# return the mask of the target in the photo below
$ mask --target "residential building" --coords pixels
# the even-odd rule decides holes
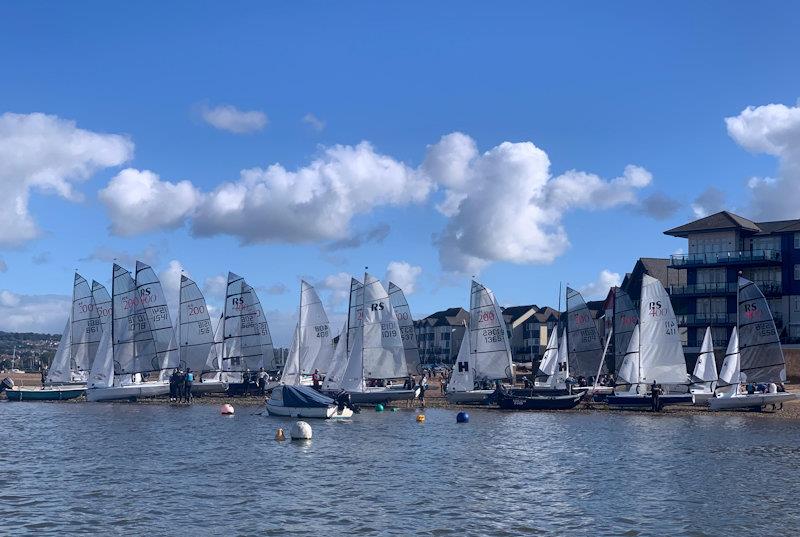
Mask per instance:
[[[460,307],[456,307],[434,313],[422,319],[414,321],[414,325],[420,353],[420,357],[423,364],[443,363],[453,363],[465,333],[465,324],[469,324],[469,312]]]

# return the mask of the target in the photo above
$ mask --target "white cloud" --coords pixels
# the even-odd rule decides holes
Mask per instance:
[[[207,298],[225,299],[227,286],[227,277],[224,275],[216,275],[205,279],[203,287],[204,293]]]
[[[796,218],[800,217],[800,209],[797,202],[800,197],[800,106],[788,107],[781,104],[770,104],[763,106],[746,108],[737,116],[725,118],[727,129],[730,136],[743,148],[754,153],[764,153],[777,157],[779,162],[778,176],[774,178],[766,177],[756,177],[749,180],[747,185],[750,191],[750,213],[755,219],[774,220]]]
[[[159,272],[158,277],[161,283],[165,296],[173,323],[175,323],[177,318],[177,311],[180,298],[180,286],[181,276],[184,272],[187,277],[191,277],[189,273],[185,271],[183,265],[177,260],[171,260],[165,268]]]
[[[650,184],[653,176],[643,168],[631,165],[626,167],[622,176],[606,181],[593,174],[572,170],[556,177],[551,176],[549,159],[546,153],[530,142],[513,143],[505,142],[479,155],[474,140],[461,133],[453,133],[442,137],[440,142],[430,147],[423,168],[431,177],[446,188],[444,201],[437,209],[450,219],[443,232],[436,237],[441,265],[447,270],[475,274],[492,261],[506,261],[516,263],[550,263],[568,248],[569,242],[562,220],[565,213],[578,208],[593,210],[637,204],[636,191]]]
[[[231,105],[225,104],[211,107],[206,104],[200,105],[200,113],[204,121],[218,129],[238,134],[250,133],[261,130],[267,125],[268,121],[267,115],[260,111],[242,111]]]
[[[302,119],[302,122],[308,125],[317,132],[320,132],[324,130],[326,125],[326,122],[320,119],[311,113],[307,113]]]
[[[82,197],[73,190],[74,184],[89,178],[98,170],[119,165],[131,159],[133,155],[134,145],[126,136],[98,133],[77,128],[75,122],[40,113],[24,114],[5,113],[0,116],[0,195],[5,207],[0,213],[0,245],[17,246],[37,237],[41,232],[29,210],[29,199],[32,190],[48,193],[54,193],[68,200],[77,201]]]
[[[635,209],[639,213],[658,220],[664,220],[672,216],[681,208],[682,204],[677,200],[662,192],[655,192],[641,199]]]
[[[86,257],[81,259],[81,261],[96,261],[105,263],[109,263],[113,262],[124,266],[135,267],[135,261],[139,260],[147,264],[152,266],[157,264],[162,250],[166,249],[166,245],[158,246],[152,244],[139,251],[134,253],[124,250],[120,250],[102,245],[98,246]]]
[[[403,290],[405,295],[409,295],[415,292],[417,280],[422,272],[422,267],[412,265],[404,261],[393,261],[388,264],[386,271],[386,277],[387,281],[392,282]]]
[[[711,186],[704,191],[697,197],[691,205],[693,215],[697,218],[701,218],[720,211],[724,209],[726,201],[724,192],[715,187]]]
[[[341,239],[348,236],[351,220],[354,216],[367,213],[380,206],[400,206],[424,201],[434,185],[423,174],[388,156],[377,153],[367,141],[354,146],[338,145],[326,148],[321,155],[308,165],[295,171],[289,171],[277,163],[265,169],[255,168],[242,171],[239,182],[223,184],[206,196],[193,217],[193,233],[199,236],[226,234],[237,236],[245,243],[282,242],[306,242]]]
[[[326,276],[323,280],[317,282],[315,285],[318,291],[328,291],[327,308],[331,310],[339,310],[344,304],[346,309],[346,302],[349,301],[351,278],[350,274],[343,272]]]
[[[105,188],[99,191],[98,196],[105,206],[112,223],[111,229],[114,234],[125,236],[134,235],[162,229],[173,229],[181,226],[200,201],[201,193],[187,180],[174,183],[160,180],[159,176],[151,171],[128,168],[116,175]]]
[[[40,332],[61,334],[68,318],[71,305],[71,297],[59,295],[28,295],[18,294],[3,289],[0,293],[0,330],[14,332]]]
[[[619,273],[612,272],[607,269],[603,269],[600,273],[596,281],[587,284],[579,289],[581,293],[587,300],[592,299],[601,299],[606,297],[611,287],[618,286],[621,284],[621,277]]]

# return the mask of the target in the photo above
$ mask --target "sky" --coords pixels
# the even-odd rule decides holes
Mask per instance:
[[[641,257],[666,257],[686,249],[685,241],[663,235],[664,230],[725,208],[758,221],[800,217],[800,71],[795,69],[800,37],[795,26],[800,6],[791,2],[613,2],[406,2],[162,2],[109,3],[5,2],[0,5],[0,197],[0,330],[60,332],[68,315],[73,271],[109,285],[113,260],[133,270],[136,258],[152,265],[175,300],[181,271],[199,283],[212,309],[223,303],[226,272],[237,272],[257,289],[277,345],[288,345],[297,314],[301,278],[317,286],[334,324],[343,319],[350,276],[369,272],[404,287],[415,318],[452,306],[468,306],[470,278],[474,276],[494,291],[502,305],[557,305],[560,282],[582,290],[588,299],[602,298]]]

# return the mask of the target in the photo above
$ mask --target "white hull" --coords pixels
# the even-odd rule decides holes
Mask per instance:
[[[336,405],[325,407],[286,407],[282,405],[278,405],[272,404],[268,399],[267,404],[267,409],[270,415],[276,416],[300,418],[326,419],[339,418],[351,418],[354,412],[348,408],[344,408],[340,413]]]
[[[590,397],[596,395],[610,395],[614,393],[614,388],[611,386],[590,386],[588,387],[573,387],[573,392],[576,393],[583,391]]]
[[[91,402],[121,400],[150,397],[155,397],[169,394],[169,383],[160,382],[147,382],[122,386],[114,386],[107,388],[88,388],[86,391],[86,399]]]
[[[494,390],[473,390],[469,391],[454,391],[446,393],[446,398],[449,403],[454,404],[485,404],[489,396],[494,393]]]
[[[192,386],[192,394],[224,393],[228,388],[228,383],[220,381],[205,381],[201,383],[195,382]]]
[[[705,391],[692,391],[693,401],[693,405],[698,406],[707,406],[711,398],[713,398],[713,393]]]
[[[708,401],[709,409],[714,410],[739,409],[750,408],[754,409],[772,405],[779,405],[798,398],[797,394],[785,392],[777,393],[764,393],[748,394],[722,395],[712,398]]]
[[[389,387],[390,388],[369,388],[364,392],[350,392],[351,400],[354,404],[371,404],[384,403],[401,400],[413,400],[417,395],[417,390],[398,389]]]

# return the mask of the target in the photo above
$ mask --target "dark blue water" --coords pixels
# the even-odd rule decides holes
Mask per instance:
[[[416,423],[414,411],[376,413],[370,410],[347,422],[313,422],[314,440],[302,443],[274,441],[275,429],[292,421],[268,417],[257,407],[239,407],[235,417],[221,417],[216,406],[179,407],[127,404],[2,403],[0,408],[3,436],[0,445],[0,534],[72,535],[76,534],[351,535],[792,535],[800,530],[796,496],[800,479],[800,422],[743,415],[658,415],[602,412],[514,413],[472,410],[470,424],[455,424],[455,411],[428,409],[425,424]]]

